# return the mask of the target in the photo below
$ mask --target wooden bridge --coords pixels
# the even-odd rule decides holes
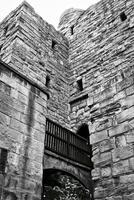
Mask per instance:
[[[55,123],[48,119],[47,118],[46,125],[46,130],[45,145],[45,149],[53,152],[66,158],[74,161],[90,168],[91,166],[92,168],[91,157],[91,146],[89,145],[89,141],[82,137],[70,131]]]
[[[91,200],[93,200],[93,186],[91,176],[92,163],[91,160],[92,150],[88,140],[84,138],[79,135],[72,132],[61,126],[56,123],[52,122],[51,120],[47,119],[46,122],[45,144],[44,161],[44,174],[49,174],[50,170],[59,170],[65,173],[69,174],[81,182],[84,186],[90,190],[91,196]],[[46,179],[44,176],[44,181],[43,185],[45,185],[45,181]]]

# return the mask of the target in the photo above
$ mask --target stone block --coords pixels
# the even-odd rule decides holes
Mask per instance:
[[[24,104],[27,105],[28,105],[28,97],[23,94],[19,92],[18,93],[18,101],[19,101]]]
[[[33,126],[33,128],[39,131],[44,132],[45,132],[45,126],[46,125],[42,124],[41,123],[36,121]]]
[[[114,96],[114,100],[115,102],[126,97],[125,91],[122,91],[118,93]]]
[[[97,143],[106,139],[108,139],[108,134],[106,130],[103,131],[95,133],[90,136],[90,143],[93,144]]]
[[[120,135],[120,136],[114,138],[115,140],[115,147],[118,148],[127,146],[126,139],[124,135]]]
[[[134,174],[128,174],[130,175],[126,175],[120,176],[120,183],[123,184],[134,183]]]
[[[132,158],[130,158],[129,161],[130,165],[130,169],[134,171],[134,157]]]
[[[117,122],[120,123],[121,123],[128,120],[132,119],[134,116],[134,106],[131,107],[125,110],[118,114],[117,115]]]
[[[11,139],[17,142],[21,143],[22,142],[23,134],[22,132],[19,132],[19,129],[17,130],[10,128],[11,129],[8,128],[7,132],[7,136]]]
[[[91,171],[93,180],[97,180],[100,179],[100,168],[96,168]]]
[[[95,199],[99,198],[100,199],[104,199],[105,195],[105,189],[101,187],[99,187],[95,189],[94,196]]]
[[[133,150],[133,146],[125,146],[123,147],[115,148],[112,152],[113,162],[119,161],[120,160],[127,159],[133,156],[134,155]]]
[[[9,116],[4,114],[0,112],[0,124],[2,124],[9,125],[10,123],[10,117]]]
[[[100,141],[99,146],[100,152],[110,151],[112,149],[112,145],[110,140],[105,140],[101,142]]]
[[[25,112],[27,108],[27,106],[23,103],[22,102],[15,99],[13,99],[13,103],[12,107],[13,107],[15,111],[17,111],[21,113]]]
[[[134,183],[129,183],[128,186],[128,190],[131,194],[132,193],[134,192]]]
[[[133,85],[129,87],[126,89],[126,94],[129,95],[133,94],[134,92],[134,86]]]
[[[134,130],[133,130],[127,135],[126,136],[126,140],[128,144],[133,143],[134,143]]]
[[[11,116],[12,110],[12,106],[11,108],[12,104],[8,103],[10,104],[4,104],[6,103],[2,102],[0,104],[0,112],[4,113],[6,115]]]
[[[112,197],[106,197],[106,199],[104,200],[122,200],[122,197],[120,196],[114,196]]]
[[[12,118],[11,120],[10,127],[18,131],[23,133],[27,133],[27,126],[19,121],[15,119]]]
[[[115,176],[116,176],[130,172],[129,165],[129,164],[128,160],[124,160],[126,161],[121,161],[114,164],[113,163],[112,171],[112,175]]]
[[[44,114],[43,112],[43,114],[37,111],[35,112],[34,113],[34,119],[42,124],[44,124],[45,126],[46,122],[46,118]]]
[[[133,194],[125,195],[124,194],[124,199],[127,200],[134,200],[134,192]]]
[[[93,97],[91,97],[87,99],[87,106],[89,106],[93,105],[94,101]]]
[[[18,84],[17,86],[17,90],[25,96],[29,97],[28,96],[29,94],[29,90],[25,87],[22,85]]]
[[[40,131],[34,130],[33,131],[33,138],[38,141],[40,142],[44,141],[44,136],[45,138],[44,134],[45,133]]]
[[[95,166],[105,166],[111,163],[112,162],[111,153],[110,152],[106,152],[104,153],[99,154],[101,155],[98,154],[94,155],[92,159],[93,162]]]
[[[104,167],[106,168],[102,168],[101,171],[101,176],[103,177],[107,177],[111,176],[111,172],[112,174],[111,169],[110,167]]]
[[[120,103],[123,109],[124,107],[125,109],[130,107],[134,105],[134,95],[130,95],[132,96],[128,96],[125,98],[120,100]]]
[[[130,130],[128,122],[127,121],[125,122],[120,124],[110,129],[109,130],[109,136],[111,137],[119,135],[124,133]]]
[[[13,98],[18,99],[18,94],[20,92],[16,89],[12,88],[11,91],[10,96]]]

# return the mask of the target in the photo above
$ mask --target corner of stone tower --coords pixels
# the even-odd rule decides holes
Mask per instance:
[[[65,34],[68,33],[69,28],[75,24],[77,20],[85,10],[73,8],[68,8],[70,9],[65,10],[62,14],[60,18],[58,28],[61,32]]]
[[[27,2],[29,1],[24,1],[26,0],[22,1],[22,3],[17,7],[19,8],[24,6],[30,9],[31,10],[33,10],[35,12],[34,8]]]

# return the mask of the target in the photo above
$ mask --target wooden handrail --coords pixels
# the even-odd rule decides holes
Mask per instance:
[[[92,165],[91,164],[91,156],[90,147],[86,139],[64,128],[58,124],[51,121],[52,120],[47,119],[46,122],[46,128],[45,145],[45,149],[49,150],[65,157],[72,160],[85,165],[88,166]]]

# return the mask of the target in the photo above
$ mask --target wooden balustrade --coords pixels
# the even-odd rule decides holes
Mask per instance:
[[[45,145],[45,149],[49,150],[57,154],[72,160],[84,165],[91,167],[92,166],[91,159],[91,150],[90,145],[89,145],[87,140],[82,137],[81,137],[57,124],[48,119],[46,121],[46,126]]]

